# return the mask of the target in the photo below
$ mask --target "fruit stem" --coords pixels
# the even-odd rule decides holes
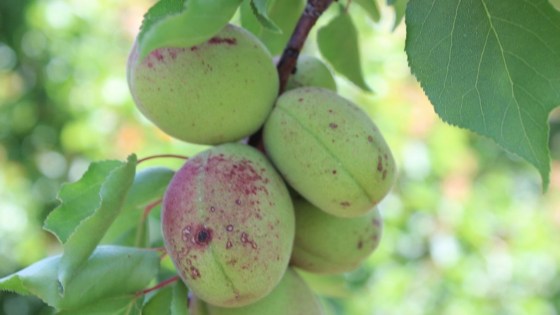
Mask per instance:
[[[279,95],[284,92],[290,75],[294,72],[298,57],[310,32],[311,29],[319,18],[334,0],[308,0],[304,11],[300,17],[292,35],[277,65],[277,69],[279,77]],[[264,146],[262,142],[262,127],[250,137],[248,144],[256,148],[264,153]]]
[[[189,158],[186,156],[170,154],[161,154],[159,155],[148,156],[138,160],[137,164],[153,159],[160,158],[176,158],[186,160]]]
[[[308,36],[311,29],[322,14],[329,6],[332,2],[332,0],[308,0],[306,6],[284,51],[278,63],[277,68],[280,80],[280,85],[279,94],[282,94],[285,90],[288,79],[294,70],[300,52]]]
[[[157,200],[152,202],[145,207],[144,210],[142,219],[143,223],[147,218],[151,211],[160,204],[162,203],[162,199],[161,198]]]
[[[159,283],[153,287],[146,289],[142,291],[137,292],[136,295],[138,297],[146,294],[151,292],[162,288],[179,280],[179,277],[177,276],[173,276],[175,277],[172,277]]]

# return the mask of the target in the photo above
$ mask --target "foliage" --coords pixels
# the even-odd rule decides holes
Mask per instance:
[[[388,134],[402,168],[398,184],[381,209],[387,224],[380,249],[360,271],[331,278],[310,279],[334,314],[361,314],[373,311],[385,314],[518,314],[559,312],[557,277],[558,254],[552,250],[559,241],[557,216],[560,163],[552,161],[550,192],[542,196],[535,174],[516,157],[503,152],[483,138],[440,123],[430,110],[430,105],[407,72],[401,27],[391,34],[395,19],[386,15],[387,7],[381,4],[381,20],[373,28],[363,7],[350,6],[360,46],[350,51],[362,53],[363,80],[377,94],[364,95],[341,79],[341,93],[353,96]],[[146,3],[99,1],[98,5],[58,1],[6,1],[1,3],[0,53],[9,57],[0,61],[0,200],[0,261],[0,275],[8,275],[62,249],[48,233],[39,231],[40,223],[56,205],[55,193],[62,182],[78,180],[91,159],[123,158],[134,151],[143,156],[157,152],[175,152],[191,156],[203,147],[178,143],[159,133],[134,112],[124,80],[125,57],[140,22],[122,24],[146,9]],[[159,198],[171,171],[161,169],[160,176],[154,188],[140,189],[142,171],[136,175],[122,209],[101,241],[129,246],[159,246],[157,206],[146,222],[139,224],[143,208]],[[175,286],[162,289],[140,301],[132,293],[146,287],[147,281],[129,286],[121,291],[111,293],[114,299],[100,300],[102,305],[84,305],[81,313],[101,311],[97,307],[112,307],[125,315],[142,306],[146,309],[181,301],[185,288]],[[472,61],[461,54],[480,57],[482,50],[465,45],[486,39],[487,32],[452,33],[474,36],[471,43],[452,36],[438,46],[429,44],[439,37],[428,36],[420,47],[408,46],[411,66],[415,69],[414,49],[425,59],[426,47],[438,52],[451,52],[450,65],[460,70],[466,67],[451,60]],[[0,314],[34,314],[51,312],[35,300],[4,293],[0,298]],[[58,255],[36,263],[48,266],[40,276],[39,287],[57,288],[58,271],[54,268],[64,256]],[[548,172],[546,114],[537,123],[540,129],[538,166],[545,179]],[[523,105],[528,117],[550,111],[557,102],[557,88],[539,93],[536,97],[551,100],[540,112],[535,106]],[[531,67],[545,73],[555,70],[554,61],[542,59],[514,65],[523,73],[531,73]],[[500,14],[511,14],[512,18],[496,15],[503,25],[529,23],[531,15],[521,15],[527,10],[499,10]],[[553,156],[560,157],[559,117],[552,113],[550,142]],[[512,49],[535,49],[543,54],[550,53],[538,39],[550,30],[524,32],[536,45],[516,46]],[[443,19],[432,19],[435,25],[425,24],[450,36],[450,14]],[[466,91],[474,86],[455,73],[449,72],[449,82]],[[407,13],[409,35],[426,14],[420,10],[417,17]],[[173,270],[164,259],[157,276],[158,281],[167,278]],[[21,277],[13,276],[2,281],[23,292]],[[415,70],[436,108],[438,104],[420,70]],[[397,22],[403,15],[405,1],[388,1],[397,9]],[[99,247],[85,263],[89,267],[94,257],[105,260],[104,247]],[[543,0],[535,4],[550,16],[559,16]],[[270,11],[267,17],[280,29],[290,29]],[[476,126],[465,126],[483,133],[480,120],[469,118]],[[340,11],[334,5],[328,13],[335,21]],[[144,275],[151,280],[156,276],[151,264]],[[440,80],[434,86],[442,84],[441,68],[433,68],[441,72],[428,77]],[[531,80],[525,88],[523,79],[516,87],[521,90],[536,86]],[[264,22],[261,35],[276,31]],[[59,297],[50,292],[44,298],[57,303]],[[152,261],[158,256],[136,248]],[[488,62],[489,66],[505,69],[499,62]],[[453,99],[452,89],[440,99]],[[459,119],[469,115],[455,115],[445,119]],[[511,28],[504,27],[505,36],[511,36]],[[138,242],[143,229],[147,231],[144,240]],[[409,9],[423,2],[412,0]],[[544,43],[556,45],[555,37]],[[163,162],[174,169],[179,164]],[[271,41],[267,47],[283,45]],[[510,133],[523,131],[512,126]],[[181,314],[172,308],[167,314]],[[306,50],[315,53],[312,45]]]

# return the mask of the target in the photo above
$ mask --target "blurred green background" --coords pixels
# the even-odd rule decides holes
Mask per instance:
[[[553,159],[550,189],[543,195],[538,172],[521,160],[504,152],[489,140],[441,122],[408,69],[404,48],[405,24],[392,31],[394,12],[382,4],[382,21],[373,25],[361,11],[350,9],[360,30],[362,59],[367,82],[375,89],[375,94],[365,94],[339,77],[340,94],[353,100],[367,111],[379,126],[393,150],[400,169],[399,182],[380,207],[386,224],[381,245],[362,268],[353,273],[330,277],[307,277],[322,295],[331,314],[478,314],[560,314],[560,111],[551,115],[551,146]],[[145,0],[1,0],[0,5],[0,277],[14,272],[48,255],[60,253],[56,238],[41,229],[43,219],[56,205],[56,194],[62,183],[77,180],[92,160],[123,158],[134,151],[140,157],[161,153],[192,155],[204,148],[175,141],[156,129],[135,110],[126,82],[125,63],[144,12],[154,2]],[[0,315],[51,314],[37,299],[0,292]],[[164,165],[177,168],[180,162],[159,160],[141,166]],[[312,36],[306,51],[315,54]]]

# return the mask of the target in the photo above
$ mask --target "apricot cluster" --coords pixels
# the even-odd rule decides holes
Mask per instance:
[[[171,136],[184,141],[214,146],[192,157],[178,170],[167,188],[162,205],[162,229],[165,246],[181,278],[193,293],[190,308],[193,314],[285,314],[289,307],[289,314],[323,314],[319,300],[296,272],[297,268],[320,274],[342,273],[354,270],[375,250],[381,238],[382,224],[377,205],[387,194],[395,181],[396,167],[390,149],[376,126],[359,107],[337,94],[335,81],[327,67],[318,58],[301,55],[295,72],[287,83],[288,91],[278,96],[279,81],[272,56],[257,38],[238,26],[229,25],[205,42],[196,46],[159,48],[140,60],[137,45],[132,48],[127,69],[130,90],[140,111],[159,128]],[[264,149],[260,151],[240,141],[261,129]]]

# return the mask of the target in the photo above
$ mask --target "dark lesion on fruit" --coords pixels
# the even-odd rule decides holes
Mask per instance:
[[[212,230],[203,226],[200,226],[195,232],[193,236],[193,240],[195,244],[201,246],[205,246],[209,244],[212,240]]]

